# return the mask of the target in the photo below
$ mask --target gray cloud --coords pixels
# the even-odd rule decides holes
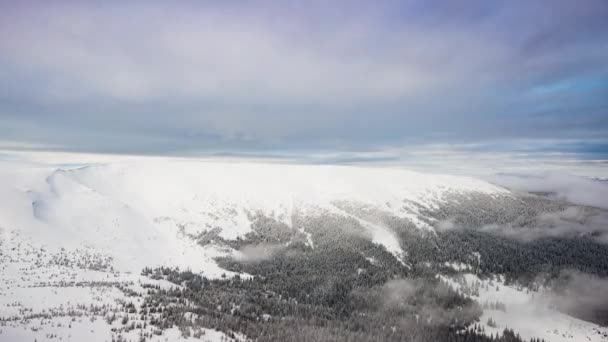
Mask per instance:
[[[593,238],[600,242],[608,243],[608,213],[604,212],[595,212],[579,207],[570,207],[562,211],[545,213],[539,214],[535,223],[531,225],[521,226],[511,224],[507,225],[492,224],[482,227],[481,230],[502,235],[514,239],[522,241],[530,241],[541,238],[548,237],[569,237],[585,235]]]
[[[249,244],[239,249],[239,253],[235,255],[235,259],[241,262],[259,262],[271,259],[275,254],[284,249],[284,246],[273,244]]]
[[[590,237],[599,242],[608,243],[608,211],[587,207],[575,206],[571,206],[562,210],[547,212],[540,212],[528,220],[524,220],[525,223],[516,221],[504,224],[493,223],[479,227],[479,230],[489,233],[496,234],[519,241],[526,242],[548,237],[576,237],[585,236]],[[434,226],[440,232],[455,230],[469,229],[470,227],[461,225],[457,223],[452,219],[447,219],[439,222]]]
[[[30,2],[3,5],[0,17],[0,95],[0,140],[46,144],[56,149],[171,154],[198,151],[229,151],[281,149],[350,149],[425,141],[487,140],[497,138],[585,138],[606,136],[606,86],[608,49],[606,43],[608,5],[594,0],[573,7],[570,1],[552,1],[550,5],[542,1],[518,2],[506,6],[475,1],[457,6],[423,1],[385,2],[372,5],[361,2],[262,3],[257,6],[221,4],[216,2],[171,4],[159,2],[134,3],[120,6],[116,3],[90,4],[68,2],[49,5]]]
[[[380,288],[379,298],[372,297],[379,302],[379,310],[384,310],[399,315],[416,313],[422,324],[433,325],[437,325],[452,324],[469,320],[481,312],[480,307],[474,303],[449,308],[443,307],[440,303],[454,294],[449,284],[441,282],[428,284],[428,282],[422,279],[403,278],[390,280]]]
[[[603,325],[608,324],[608,296],[605,295],[608,293],[608,279],[599,277],[595,275],[587,274],[572,270],[562,272],[559,278],[553,282],[553,290],[551,298],[551,302],[560,310],[576,317]]]
[[[550,193],[557,197],[562,198],[574,203],[608,209],[608,183],[597,180],[591,179],[554,172],[534,174],[501,174],[489,177],[488,178],[496,183],[515,190],[531,192],[545,192]]]

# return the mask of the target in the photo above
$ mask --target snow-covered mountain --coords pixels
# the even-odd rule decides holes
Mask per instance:
[[[236,274],[217,265],[216,257],[243,255],[229,241],[243,241],[258,233],[260,216],[294,235],[305,237],[304,242],[309,248],[315,248],[313,223],[301,224],[303,219],[329,217],[356,223],[343,225],[348,229],[360,229],[351,233],[366,238],[392,255],[405,267],[412,268],[401,240],[404,227],[432,234],[447,223],[443,219],[461,211],[468,217],[473,211],[464,204],[484,202],[495,207],[521,205],[518,194],[474,178],[419,173],[401,169],[372,168],[320,165],[290,165],[270,163],[214,161],[179,159],[142,158],[135,160],[90,166],[61,168],[18,162],[0,162],[0,317],[4,322],[0,330],[0,341],[5,335],[11,340],[48,339],[53,333],[73,341],[82,340],[89,330],[94,331],[88,339],[103,341],[116,336],[108,327],[121,327],[119,323],[100,324],[86,306],[110,307],[114,302],[124,305],[128,292],[145,293],[146,286],[169,288],[175,285],[161,279],[152,279],[139,274],[144,267],[166,266],[192,270],[209,278]],[[71,323],[80,327],[77,333],[66,332],[55,325]],[[597,326],[585,322],[585,330],[576,333],[598,340],[589,330]],[[531,337],[541,336],[542,328],[529,331]],[[123,336],[137,337],[134,332],[122,329]],[[210,243],[201,243],[201,237],[214,236]],[[206,336],[225,336],[209,329]],[[50,312],[55,312],[58,317],[45,322]],[[488,212],[482,217],[493,219],[492,210]],[[500,208],[500,215],[508,215],[508,209]],[[136,307],[142,303],[135,298]]]
[[[22,169],[16,166],[4,170],[2,188],[4,202],[0,225],[8,229],[15,228],[50,245],[71,246],[88,246],[105,251],[116,259],[117,268],[136,272],[144,266],[161,264],[181,266],[212,274],[209,263],[195,261],[205,257],[205,251],[180,235],[178,228],[183,227],[185,232],[193,234],[218,227],[221,238],[234,239],[251,231],[251,215],[260,213],[291,226],[292,215],[329,212],[341,215],[351,215],[335,204],[347,202],[377,209],[411,221],[421,229],[432,229],[419,210],[438,206],[451,194],[481,193],[495,195],[509,194],[506,190],[476,179],[441,175],[430,175],[404,170],[392,169],[226,162],[198,162],[183,160],[150,160],[67,169]],[[399,253],[399,244],[385,227],[368,223],[373,239],[393,252]]]

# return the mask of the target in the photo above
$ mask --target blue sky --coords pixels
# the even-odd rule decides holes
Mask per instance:
[[[133,2],[128,5],[120,3],[0,1],[0,148],[171,155],[224,154],[289,155],[344,152],[345,158],[388,159],[384,151],[439,145],[471,150],[575,155],[582,159],[608,159],[608,2],[601,0],[504,1],[424,1],[278,1]]]

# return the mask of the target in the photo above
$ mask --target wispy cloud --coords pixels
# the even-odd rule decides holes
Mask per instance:
[[[599,277],[595,275],[587,274],[577,271],[571,270],[562,272],[559,278],[554,281],[554,291],[551,297],[552,304],[556,305],[558,309],[579,318],[597,323],[601,325],[608,325],[608,319],[606,315],[608,311],[608,297],[604,294],[608,292],[608,279]]]
[[[515,190],[533,192],[546,192],[550,193],[555,197],[562,198],[574,203],[608,209],[608,182],[553,172],[554,173],[545,173],[528,175],[522,174],[501,174],[490,177],[493,181],[497,183]]]
[[[551,237],[563,237],[568,238],[585,236],[601,243],[608,243],[608,212],[586,207],[572,206],[563,210],[546,212],[540,212],[528,222],[524,224],[520,222],[516,222],[497,224],[499,223],[490,224],[479,227],[480,231],[498,235],[523,242],[528,242],[539,239]],[[454,230],[460,230],[470,228],[457,224],[453,219],[447,219],[436,223],[436,230],[444,232]]]
[[[238,250],[234,256],[235,260],[242,262],[251,263],[259,262],[271,259],[279,252],[286,247],[276,244],[268,244],[262,243],[260,244],[251,244],[244,246]]]

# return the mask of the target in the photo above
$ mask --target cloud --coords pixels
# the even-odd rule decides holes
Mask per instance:
[[[428,140],[447,142],[501,138],[585,138],[606,136],[604,81],[608,72],[605,64],[608,8],[603,1],[588,1],[581,7],[560,0],[551,4],[552,11],[546,11],[546,3],[533,1],[502,5],[473,2],[456,6],[423,1],[365,3],[356,1],[340,3],[312,2],[266,2],[253,6],[247,4],[142,2],[125,5],[114,3],[24,3],[3,5],[0,15],[0,118],[5,129],[0,132],[0,139],[33,144],[46,144],[60,149],[105,152],[170,154],[212,150],[319,149],[343,149]]]
[[[599,208],[608,209],[608,183],[598,180],[591,179],[554,172],[549,173],[533,174],[501,174],[489,177],[488,178],[492,181],[503,186],[519,191],[534,192],[544,192],[554,194],[556,197],[565,199],[573,203],[584,205],[594,206]]]
[[[484,225],[478,228],[481,231],[489,233],[496,234],[512,239],[524,242],[528,242],[542,238],[553,237],[579,237],[584,236],[592,238],[599,242],[608,243],[608,211],[587,207],[575,206],[571,206],[562,210],[547,212],[537,212],[534,217],[525,220],[523,224],[517,220],[513,222],[500,224],[496,223]],[[457,230],[469,229],[470,227],[455,223],[455,220],[448,218],[437,223],[435,227],[439,232],[443,232]]]
[[[234,256],[235,259],[241,262],[252,262],[252,263],[264,261],[273,258],[275,254],[285,248],[281,245],[269,244],[250,244],[245,246],[244,246],[237,251]]]
[[[383,285],[384,305],[389,306],[398,305],[402,302],[406,302],[416,294],[416,292],[420,287],[419,283],[412,279],[395,279],[389,281]]]
[[[441,282],[429,282],[428,280],[409,278],[391,279],[380,288],[379,309],[397,315],[407,315],[415,312],[421,323],[429,325],[448,325],[470,321],[481,314],[481,309],[475,302],[462,302],[454,301],[454,306],[446,307],[444,303],[449,300],[453,300],[456,294],[448,284]],[[372,300],[376,297],[371,296]]]
[[[452,230],[460,228],[450,219],[447,220],[442,220],[439,222],[437,224],[435,228],[439,231],[443,232]]]
[[[598,242],[608,243],[608,213],[603,211],[601,212],[591,212],[580,207],[570,207],[564,210],[556,212],[540,213],[534,223],[525,226],[521,226],[513,224],[494,224],[483,226],[481,230],[487,232],[499,234],[506,237],[522,241],[532,241],[540,238],[553,237],[572,237],[584,235],[593,238]]]
[[[604,325],[608,324],[608,297],[604,294],[608,293],[608,279],[576,271],[571,270],[562,272],[559,278],[553,282],[553,291],[550,298],[552,304],[556,306],[559,310],[582,319]]]

